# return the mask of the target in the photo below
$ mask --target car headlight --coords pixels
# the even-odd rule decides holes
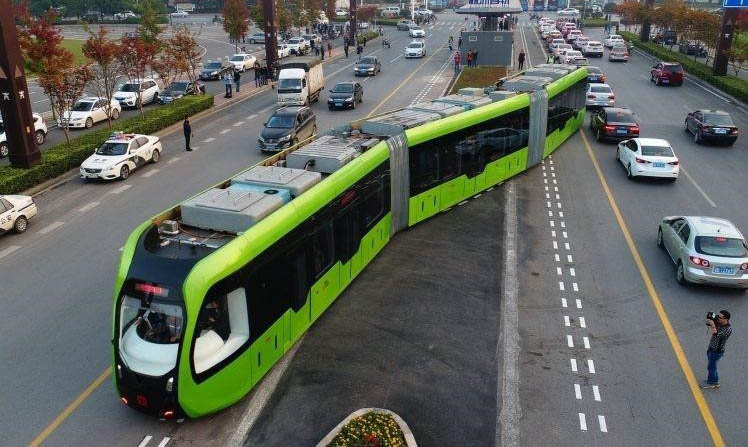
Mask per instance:
[[[335,101],[331,98],[328,98],[328,103],[332,103]]]
[[[216,71],[214,71],[210,73],[212,74],[210,75],[214,76],[218,74],[218,72]]]
[[[352,97],[350,97],[346,99],[345,102],[352,102],[354,98]]]
[[[283,137],[280,137],[278,140],[278,142],[285,142],[290,141],[291,137],[291,135],[287,135]]]

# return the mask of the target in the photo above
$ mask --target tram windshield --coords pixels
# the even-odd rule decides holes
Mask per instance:
[[[178,305],[149,301],[143,299],[126,296],[122,299],[120,319],[120,336],[124,337],[126,333],[134,327],[136,335],[141,339],[147,342],[157,344],[174,344],[179,343],[181,337],[183,320],[182,309]]]

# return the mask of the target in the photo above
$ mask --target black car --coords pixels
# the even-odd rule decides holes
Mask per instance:
[[[611,140],[615,140],[619,141],[639,137],[640,128],[634,117],[633,113],[628,108],[610,107],[604,107],[594,111],[591,115],[590,122],[590,126],[593,133],[598,141]]]
[[[354,70],[355,76],[362,76],[375,75],[381,71],[381,64],[377,57],[371,56],[362,57],[355,65]]]
[[[160,104],[167,104],[175,100],[187,95],[204,94],[206,91],[205,85],[199,82],[200,81],[194,83],[190,81],[183,80],[181,81],[174,81],[164,89],[157,99]]]
[[[363,90],[362,86],[357,82],[347,81],[349,82],[340,82],[335,85],[328,95],[328,106],[330,110],[337,108],[356,108],[356,104],[362,102]]]
[[[301,106],[294,106],[292,107],[282,107],[273,112],[266,122],[258,138],[258,144],[260,151],[265,152],[283,150],[313,136],[317,131],[316,118],[313,112],[309,107]]]
[[[199,76],[201,80],[217,80],[221,79],[228,69],[228,66],[223,64],[221,61],[208,61],[201,70]]]
[[[588,76],[588,83],[605,83],[607,80],[607,78],[600,68],[593,66],[587,66]]]
[[[717,110],[698,110],[687,114],[684,126],[685,131],[693,133],[694,142],[699,143],[703,141],[718,141],[733,145],[738,137],[739,131],[728,112]]]

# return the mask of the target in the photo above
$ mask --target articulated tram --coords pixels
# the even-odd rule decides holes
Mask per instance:
[[[133,231],[124,247],[114,287],[113,324],[113,364],[115,385],[123,403],[138,410],[164,418],[184,416],[197,417],[221,410],[243,398],[397,233],[538,164],[581,127],[585,115],[586,69],[563,65],[542,65],[506,80],[498,90],[488,93],[473,89],[359,121],[325,133],[278,154],[144,222]]]

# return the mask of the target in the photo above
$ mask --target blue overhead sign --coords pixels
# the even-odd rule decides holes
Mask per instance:
[[[737,8],[748,7],[748,1],[746,0],[723,0],[723,7],[726,8]]]

